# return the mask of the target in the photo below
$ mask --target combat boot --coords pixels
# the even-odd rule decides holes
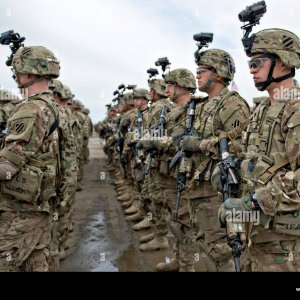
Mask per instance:
[[[139,213],[139,206],[137,202],[138,201],[133,201],[132,205],[127,209],[123,212],[127,215],[129,215],[136,214],[138,211]]]
[[[178,256],[177,252],[174,256],[173,260],[169,263],[162,263],[162,262],[157,264],[156,269],[159,272],[179,272],[180,268]]]
[[[163,236],[159,236],[157,237],[156,237],[152,240],[147,243],[140,245],[139,249],[142,251],[150,251],[164,249],[169,248],[169,245],[167,237]]]
[[[119,193],[120,192],[125,193],[123,192],[127,191],[128,188],[125,186],[119,186],[121,187],[116,187],[117,192]]]
[[[113,171],[116,169],[112,166],[105,166],[104,165],[103,170],[108,171]]]
[[[141,221],[144,217],[144,215],[139,209],[138,212],[133,215],[129,216],[126,217],[126,220],[130,222],[136,222]]]
[[[122,202],[131,200],[132,196],[128,193],[126,193],[120,196],[117,196],[116,200],[117,198],[117,200]]]
[[[148,217],[145,217],[142,221],[136,224],[132,227],[133,230],[138,231],[143,229],[147,229],[151,227],[152,224],[151,223]]]
[[[119,186],[117,185],[122,186],[125,184],[125,181],[122,179],[118,180],[116,180],[114,181],[114,185],[115,185]]]
[[[117,177],[121,178],[122,174],[121,174],[120,170],[117,170],[114,175]]]
[[[130,201],[124,202],[122,203],[122,207],[125,209],[129,208],[131,206],[133,202],[133,200],[128,200]]]
[[[155,237],[154,233],[149,233],[151,234],[144,235],[139,238],[139,242],[142,243],[146,243],[154,239]]]

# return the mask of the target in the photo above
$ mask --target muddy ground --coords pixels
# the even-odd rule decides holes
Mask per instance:
[[[68,240],[69,248],[67,252],[68,256],[61,262],[60,271],[65,272],[70,272],[74,271],[81,272],[123,272],[127,271],[132,272],[137,271],[141,272],[154,271],[157,263],[168,260],[171,256],[171,249],[149,252],[140,252],[138,249],[139,244],[138,237],[151,232],[146,230],[138,232],[134,232],[131,228],[133,224],[126,221],[120,204],[116,199],[116,195],[113,183],[114,179],[112,173],[102,170],[105,163],[105,158],[100,141],[97,137],[90,138],[90,161],[85,167],[84,179],[82,184],[83,190],[76,193],[76,198],[74,218],[74,229]],[[198,264],[197,268],[200,272],[203,268]],[[173,239],[170,234],[169,239],[172,244]]]

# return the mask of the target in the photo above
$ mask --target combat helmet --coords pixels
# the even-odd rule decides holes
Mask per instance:
[[[268,53],[277,55],[279,57],[283,64],[291,68],[300,68],[300,41],[298,36],[291,32],[283,29],[272,28],[260,31],[250,37],[252,44],[245,50],[247,55],[250,56],[257,53]]]
[[[133,105],[133,92],[128,92],[123,94],[123,99],[122,99],[125,103],[127,105]]]
[[[26,74],[31,74],[50,79],[59,77],[60,65],[59,61],[50,50],[42,46],[32,46],[28,47],[22,47],[18,50],[14,56],[12,64],[15,73]]]
[[[203,51],[198,61],[197,62],[198,65],[204,65],[214,69],[216,73],[222,77],[222,78],[227,79],[228,83],[233,80],[235,72],[235,66],[234,61],[230,54],[223,50],[219,49],[208,49],[210,50]]]
[[[75,96],[72,92],[70,88],[66,85],[63,85],[65,92],[66,98],[64,99],[69,99],[67,100],[72,101]]]
[[[62,82],[56,79],[53,79],[50,84],[49,87],[53,92],[59,94],[61,99],[64,100],[68,99],[66,92],[65,87],[62,83]]]
[[[143,98],[148,101],[151,101],[151,98],[148,90],[143,88],[138,88],[140,89],[134,89],[133,92],[133,99],[138,98]]]
[[[243,39],[244,49],[247,55],[251,56],[255,54],[262,54],[271,59],[271,64],[267,80],[260,82],[256,82],[255,85],[258,89],[262,91],[266,89],[272,82],[280,82],[287,79],[295,76],[295,68],[300,69],[300,41],[298,36],[291,32],[287,30],[275,28],[271,28],[260,31],[254,34],[248,38],[247,37]],[[291,73],[275,78],[273,77],[273,73],[276,63],[276,57],[279,57],[282,63],[291,69]]]
[[[150,89],[154,89],[157,94],[163,97],[166,97],[165,91],[166,87],[166,84],[164,80],[162,79],[151,79],[153,80],[149,80],[148,84]]]
[[[176,83],[178,86],[186,88],[191,90],[194,92],[196,89],[196,81],[195,77],[193,73],[187,69],[182,68],[178,68],[178,69],[173,70],[166,74],[164,78],[166,84],[171,83]]]
[[[84,107],[82,103],[78,100],[73,100],[71,106],[71,108],[78,109],[82,109]]]

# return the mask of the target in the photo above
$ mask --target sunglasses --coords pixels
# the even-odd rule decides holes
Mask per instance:
[[[212,68],[206,67],[208,68],[202,68],[200,67],[196,69],[196,73],[197,75],[201,75],[201,74],[206,72],[209,71],[215,72],[216,71]]]
[[[264,64],[264,62],[269,59],[271,58],[267,56],[259,56],[261,57],[256,57],[249,61],[248,60],[248,65],[250,69],[253,68],[262,68]]]

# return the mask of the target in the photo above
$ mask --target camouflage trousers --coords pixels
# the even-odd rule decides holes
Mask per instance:
[[[20,271],[33,272],[44,272],[49,271],[49,265],[51,262],[50,247],[51,239],[52,217],[49,213],[41,212],[8,212],[4,211],[0,213],[0,271],[16,272]]]
[[[189,219],[188,200],[185,196],[181,196],[180,200],[180,204],[177,217],[177,221],[173,220],[173,215],[175,210],[176,204],[176,198],[177,190],[174,188],[166,188],[161,190],[162,196],[162,201],[167,210],[167,215],[166,219],[169,228],[175,237],[175,244],[178,251],[178,256],[180,268],[180,272],[194,267],[196,254],[198,250],[191,234],[194,231],[191,231]],[[176,186],[176,184],[173,185]]]
[[[300,238],[295,236],[295,240],[277,241],[253,244],[243,253],[241,257],[242,271],[247,272],[300,272]]]
[[[227,244],[226,229],[221,229],[218,220],[218,209],[221,203],[218,196],[212,196],[203,198],[189,199],[190,220],[193,233],[191,231],[190,236],[192,237],[199,248],[199,251],[206,255],[205,265],[206,265],[208,271],[229,272],[234,272],[235,270],[230,247]]]

